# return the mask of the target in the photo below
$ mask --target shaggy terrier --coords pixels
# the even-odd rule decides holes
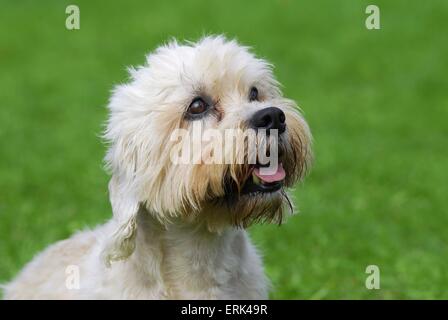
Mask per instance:
[[[5,289],[5,298],[13,299],[267,299],[269,285],[263,271],[262,262],[245,229],[253,223],[262,222],[280,223],[292,207],[285,189],[292,186],[304,176],[311,160],[311,136],[308,126],[294,102],[283,97],[269,63],[254,56],[249,49],[221,36],[204,38],[196,43],[179,43],[173,41],[148,55],[146,65],[130,70],[130,81],[115,88],[109,103],[110,114],[104,136],[110,146],[105,159],[111,174],[109,190],[113,219],[93,230],[82,231],[68,239],[52,245],[35,257]],[[197,128],[213,132],[206,137],[195,134]],[[250,147],[263,145],[266,149],[253,151]],[[183,138],[189,134],[193,137],[188,144]]]

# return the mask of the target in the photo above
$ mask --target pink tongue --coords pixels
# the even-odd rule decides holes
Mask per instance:
[[[253,169],[256,176],[262,180],[263,182],[270,183],[281,181],[285,178],[286,174],[283,168],[281,163],[279,163],[277,167],[277,171],[271,174],[267,175],[268,174],[263,174],[259,171],[262,169],[258,167]],[[268,169],[267,167],[262,170],[264,171],[268,171],[273,169]]]

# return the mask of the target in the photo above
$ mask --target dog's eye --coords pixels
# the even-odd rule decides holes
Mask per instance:
[[[188,109],[188,113],[192,114],[193,115],[197,115],[207,111],[207,110],[209,106],[202,98],[198,97],[193,100]]]
[[[250,90],[249,97],[249,101],[258,101],[258,89],[256,87],[252,87]]]

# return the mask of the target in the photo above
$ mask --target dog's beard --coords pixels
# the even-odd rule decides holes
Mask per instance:
[[[233,194],[227,195],[215,203],[215,205],[227,208],[229,216],[229,220],[232,225],[245,228],[255,223],[276,223],[281,224],[288,209],[292,213],[293,207],[284,189],[281,189],[272,193]]]
[[[220,196],[215,198],[210,201],[213,210],[221,212],[224,207],[227,212],[222,214],[228,215],[228,220],[232,225],[245,228],[256,223],[276,223],[281,224],[287,214],[293,212],[293,207],[285,188],[290,187],[299,179],[303,176],[307,169],[307,150],[299,138],[293,143],[286,143],[284,139],[279,140],[279,148],[281,155],[279,158],[279,163],[284,169],[286,173],[285,179],[273,186],[261,186],[253,183],[256,178],[254,171],[259,165],[248,164],[230,165],[223,179],[224,191],[224,196]]]

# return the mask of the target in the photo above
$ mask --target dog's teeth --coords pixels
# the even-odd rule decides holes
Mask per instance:
[[[260,185],[261,183],[261,181],[259,177],[254,174],[252,174],[253,179],[253,183],[257,185]]]

